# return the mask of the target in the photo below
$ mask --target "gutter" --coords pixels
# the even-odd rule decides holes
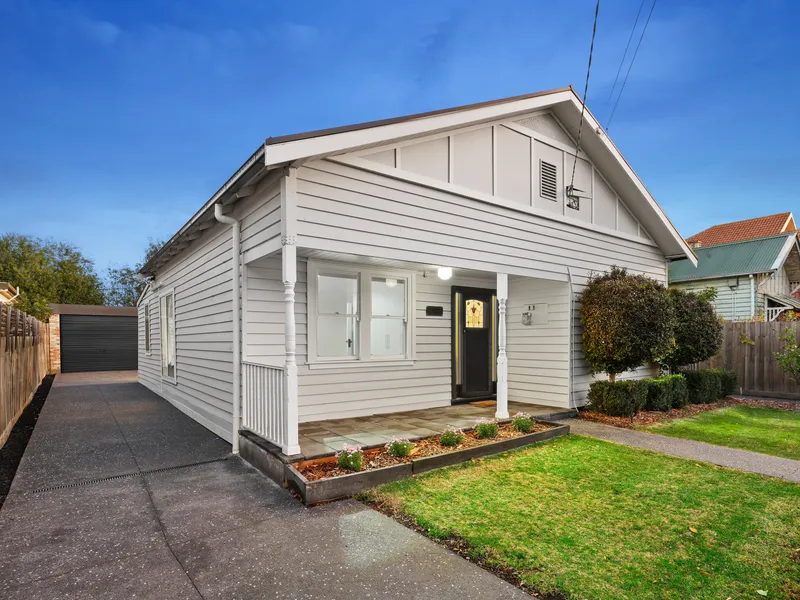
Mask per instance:
[[[241,336],[240,303],[241,288],[240,282],[241,242],[241,229],[240,222],[233,217],[222,214],[222,205],[218,203],[214,205],[214,216],[217,221],[232,226],[232,273],[233,353],[232,375],[233,379],[232,406],[232,454],[239,454],[239,438],[240,420],[241,372],[242,368],[241,353]]]

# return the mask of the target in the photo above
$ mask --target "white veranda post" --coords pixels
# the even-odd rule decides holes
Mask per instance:
[[[295,286],[297,278],[297,255],[295,229],[296,221],[296,169],[289,169],[282,181],[282,211],[281,215],[282,225],[282,271],[284,286],[285,308],[285,370],[284,393],[286,427],[284,454],[291,455],[300,453],[299,439],[298,378],[296,356]]]
[[[508,365],[506,351],[506,316],[508,293],[508,274],[497,273],[498,327],[497,335],[498,339],[497,371],[497,393],[496,412],[495,417],[499,419],[506,419],[509,417],[508,408]]]

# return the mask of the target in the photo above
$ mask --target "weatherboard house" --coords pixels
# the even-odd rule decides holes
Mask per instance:
[[[496,416],[507,417],[509,401],[570,409],[583,404],[592,377],[582,357],[576,299],[591,274],[617,265],[666,283],[668,260],[680,257],[694,263],[695,255],[571,87],[392,119],[268,139],[141,270],[149,282],[139,300],[139,381],[238,448],[242,429],[270,441],[286,455],[302,454],[299,423],[444,407],[460,401],[496,398]],[[627,377],[650,375],[648,368]],[[575,156],[579,129],[582,146]]]

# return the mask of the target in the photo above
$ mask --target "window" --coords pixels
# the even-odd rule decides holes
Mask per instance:
[[[412,296],[412,274],[351,265],[337,265],[310,261],[308,268],[309,294],[309,321],[308,362],[313,363],[352,361],[357,362],[407,360],[412,357],[413,351],[411,340],[413,332],[409,319]]]
[[[484,301],[471,299],[466,301],[465,306],[466,328],[484,328]]]
[[[144,307],[145,334],[145,351],[147,355],[151,355],[151,331],[150,324],[151,322],[150,317],[149,302]]]
[[[175,320],[174,292],[170,292],[160,297],[160,314],[161,348],[162,377],[173,380],[175,380],[176,374],[176,353]]]

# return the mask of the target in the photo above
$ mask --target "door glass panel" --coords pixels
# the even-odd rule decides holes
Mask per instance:
[[[406,293],[405,286],[405,281],[392,278],[372,278],[372,315],[377,316],[382,316],[405,317],[405,312]]]
[[[358,275],[318,275],[318,314],[329,314],[354,315],[358,313]]]
[[[322,357],[349,357],[358,355],[358,320],[354,317],[324,316],[319,316],[317,331],[317,356]]]
[[[471,299],[466,301],[465,306],[465,320],[466,328],[484,328],[484,301]]]
[[[371,322],[370,343],[372,356],[397,356],[405,354],[406,325],[403,319],[399,318],[373,318]]]

